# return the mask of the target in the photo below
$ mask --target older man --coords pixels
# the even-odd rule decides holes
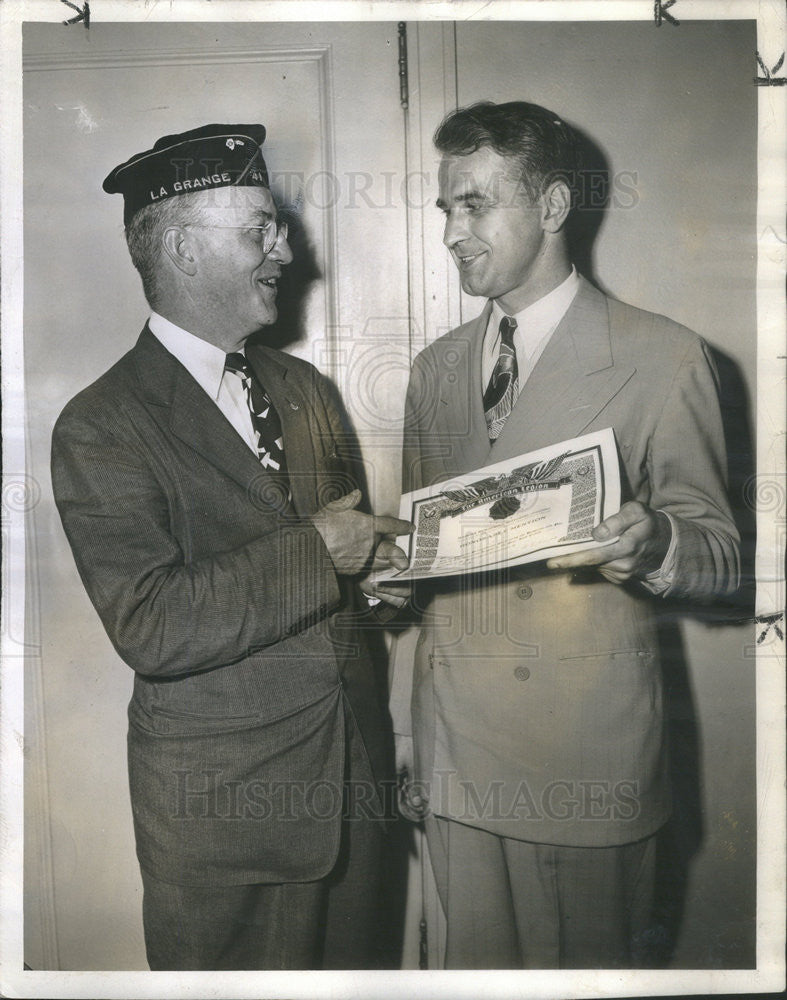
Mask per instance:
[[[66,406],[53,432],[52,470],[56,500],[82,579],[117,652],[135,670],[128,739],[131,798],[144,890],[143,916],[149,965],[154,969],[278,969],[370,966],[382,837],[376,767],[384,759],[385,726],[363,637],[351,624],[356,603],[355,577],[372,565],[407,565],[402,552],[382,536],[407,524],[359,512],[360,492],[342,452],[345,437],[337,401],[329,383],[309,364],[247,339],[276,319],[277,283],[292,254],[268,184],[261,125],[210,125],[165,138],[111,171],[103,190],[124,195],[127,242],[152,312],[134,348]]]
[[[407,401],[404,464],[405,489],[415,489],[592,431],[613,428],[619,450],[624,503],[593,532],[604,547],[519,569],[481,574],[424,587],[425,623],[418,642],[412,698],[414,763],[405,737],[399,754],[420,783],[410,805],[428,803],[427,836],[438,887],[447,917],[447,967],[616,967],[640,961],[648,935],[654,874],[655,834],[669,816],[670,804],[655,607],[663,597],[708,598],[738,585],[738,539],[725,494],[725,451],[714,367],[705,343],[670,320],[616,302],[593,287],[572,265],[566,231],[578,169],[575,135],[555,113],[524,101],[459,108],[442,123],[434,137],[441,158],[438,205],[446,216],[444,240],[457,266],[464,291],[487,300],[481,315],[434,342],[415,361]]]

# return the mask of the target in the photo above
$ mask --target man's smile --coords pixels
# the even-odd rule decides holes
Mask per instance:
[[[476,261],[486,253],[486,251],[480,251],[472,254],[462,253],[455,250],[454,253],[454,257],[457,263],[460,268],[468,268]]]

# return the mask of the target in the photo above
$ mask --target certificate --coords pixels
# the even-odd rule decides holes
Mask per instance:
[[[398,538],[398,544],[409,554],[410,568],[404,571],[384,571],[375,580],[401,580],[448,576],[513,566],[610,544],[615,538],[600,544],[591,537],[593,528],[620,508],[620,481],[618,459],[613,430],[609,428],[468,472],[453,479],[402,495],[399,516],[415,524],[414,534]]]

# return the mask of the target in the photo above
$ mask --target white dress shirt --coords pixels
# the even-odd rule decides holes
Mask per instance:
[[[148,322],[150,329],[165,349],[177,359],[219,408],[254,454],[258,455],[256,440],[245,392],[240,376],[224,370],[226,353],[219,348],[179,327],[153,311]]]
[[[520,392],[555,330],[566,313],[579,289],[579,277],[576,269],[572,268],[571,274],[551,292],[520,312],[511,316],[518,323],[514,333],[514,341],[519,377],[518,382]],[[482,394],[491,378],[499,352],[500,338],[499,328],[502,318],[507,315],[495,300],[484,337],[482,349]]]
[[[573,266],[571,274],[551,292],[520,312],[511,316],[517,323],[513,338],[518,370],[518,386],[521,391],[557,327],[567,312],[579,288],[579,275]],[[494,300],[491,313],[484,336],[481,367],[481,393],[485,392],[490,380],[499,354],[500,340],[499,326],[502,318],[507,315]],[[671,525],[671,541],[661,567],[641,579],[642,584],[654,594],[663,593],[673,581],[676,547],[676,533],[673,518],[668,512],[664,511]]]

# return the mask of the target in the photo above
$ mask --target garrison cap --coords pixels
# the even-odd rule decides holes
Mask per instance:
[[[269,187],[268,172],[260,149],[267,133],[265,127],[258,124],[209,124],[182,133],[161,137],[151,149],[137,154],[113,169],[103,182],[103,190],[108,193],[121,193],[124,197],[124,222],[127,227],[136,212],[150,204],[171,197],[208,189],[238,185]]]

